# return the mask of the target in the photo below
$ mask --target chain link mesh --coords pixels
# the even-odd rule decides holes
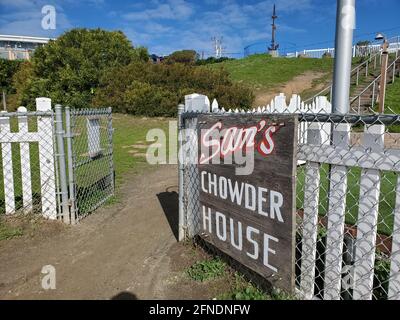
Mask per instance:
[[[74,184],[77,213],[78,218],[84,217],[100,206],[114,195],[113,145],[112,140],[113,131],[112,126],[112,115],[110,107],[102,109],[79,109],[71,110],[72,155]]]
[[[400,299],[400,185],[399,181],[400,161],[400,115],[344,115],[309,113],[299,113],[298,153],[296,203],[296,248],[295,271],[297,292],[302,298],[337,299]],[[184,140],[185,150],[183,160],[184,166],[183,199],[187,236],[197,243],[205,244],[198,235],[201,229],[199,195],[199,178],[197,166],[193,160],[197,155],[197,113],[183,113]],[[248,274],[248,269],[231,259],[234,266]],[[214,253],[223,254],[216,248],[206,243],[207,248]]]
[[[0,154],[1,163],[0,178],[0,214],[31,213],[39,213],[55,219],[58,211],[56,199],[59,195],[58,188],[57,170],[54,169],[57,163],[54,148],[53,112],[44,112],[4,113],[0,115],[0,139],[1,143]]]

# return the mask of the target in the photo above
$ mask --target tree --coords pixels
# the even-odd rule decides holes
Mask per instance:
[[[15,92],[15,90],[13,86],[13,76],[16,72],[20,66],[21,62],[20,60],[12,60],[0,59],[0,95],[5,96],[9,94],[11,94]]]
[[[165,59],[164,62],[168,64],[179,63],[188,64],[186,65],[191,65],[195,64],[198,59],[198,54],[193,50],[183,50],[179,51],[175,51]]]
[[[55,102],[74,107],[89,107],[99,84],[99,80],[106,70],[114,67],[123,66],[135,61],[148,61],[147,49],[141,48],[134,48],[131,43],[121,31],[107,31],[100,29],[74,29],[36,50],[32,59],[32,72],[31,77],[23,88],[23,92],[18,94],[29,106],[33,106],[36,96],[48,96]]]

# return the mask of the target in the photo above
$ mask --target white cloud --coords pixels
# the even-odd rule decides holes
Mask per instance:
[[[183,0],[168,0],[165,2],[154,1],[154,8],[137,11],[133,11],[122,15],[124,19],[131,20],[129,21],[142,20],[167,19],[173,20],[174,19],[178,20],[185,19],[189,18],[193,13],[193,9],[192,5],[187,2]]]
[[[43,30],[41,23],[44,15],[41,13],[42,8],[47,2],[42,0],[40,1],[16,0],[12,2],[4,0],[0,0],[0,6],[4,7],[6,10],[0,14],[0,33],[4,34],[27,35],[38,36],[53,37],[60,33],[59,31],[72,27],[62,7],[56,5],[56,30]]]

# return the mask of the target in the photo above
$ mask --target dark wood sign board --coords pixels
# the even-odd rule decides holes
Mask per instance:
[[[213,114],[211,115],[200,115],[198,119],[199,137],[199,152],[201,156],[202,133],[220,121],[221,130],[232,127],[245,128],[258,125],[261,129],[260,120],[264,124],[263,128],[275,125],[280,128],[271,135],[274,143],[274,150],[267,155],[260,152],[254,147],[254,171],[248,175],[237,175],[235,171],[238,164],[223,164],[199,163],[198,167],[200,178],[200,236],[205,240],[247,267],[266,278],[271,284],[292,293],[294,289],[295,229],[295,192],[297,132],[297,117],[293,115],[284,116],[264,115],[221,115]],[[261,142],[265,131],[261,130],[255,137],[255,146]],[[210,155],[214,153],[210,147]]]

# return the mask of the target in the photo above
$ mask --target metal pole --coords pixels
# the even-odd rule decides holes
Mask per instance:
[[[56,127],[57,149],[57,155],[59,164],[60,176],[59,174],[60,180],[61,195],[62,209],[62,215],[64,223],[70,223],[69,211],[68,198],[68,192],[66,172],[65,152],[64,147],[64,134],[63,126],[62,109],[61,105],[55,105],[55,117],[56,115],[55,123]]]
[[[374,108],[375,102],[375,97],[376,85],[376,81],[373,82],[372,98],[372,109]]]
[[[381,77],[379,93],[379,108],[378,112],[380,113],[384,113],[385,103],[385,95],[387,78],[387,74],[388,56],[388,43],[385,38],[382,48],[382,56],[381,73]]]
[[[183,203],[184,185],[184,166],[182,157],[183,133],[182,135],[183,123],[182,114],[184,111],[185,106],[181,103],[178,107],[178,143],[179,147],[178,152],[178,168],[179,186],[178,190],[179,194],[179,222],[178,241],[183,241],[185,237],[185,216]]]
[[[68,171],[69,193],[70,210],[71,222],[72,225],[76,224],[75,203],[75,188],[73,166],[72,140],[71,127],[70,107],[66,107],[65,110],[66,140],[67,138],[67,157]]]
[[[359,84],[359,68],[357,68],[356,79],[356,86],[360,85]]]
[[[333,82],[333,94],[332,101],[333,113],[339,113],[344,114],[349,112],[350,103],[349,103],[351,71],[352,55],[353,31],[355,27],[355,0],[337,0],[337,16],[336,27],[335,50],[335,64]]]
[[[3,110],[6,111],[7,111],[6,100],[6,94],[4,89],[2,90],[2,94]]]

